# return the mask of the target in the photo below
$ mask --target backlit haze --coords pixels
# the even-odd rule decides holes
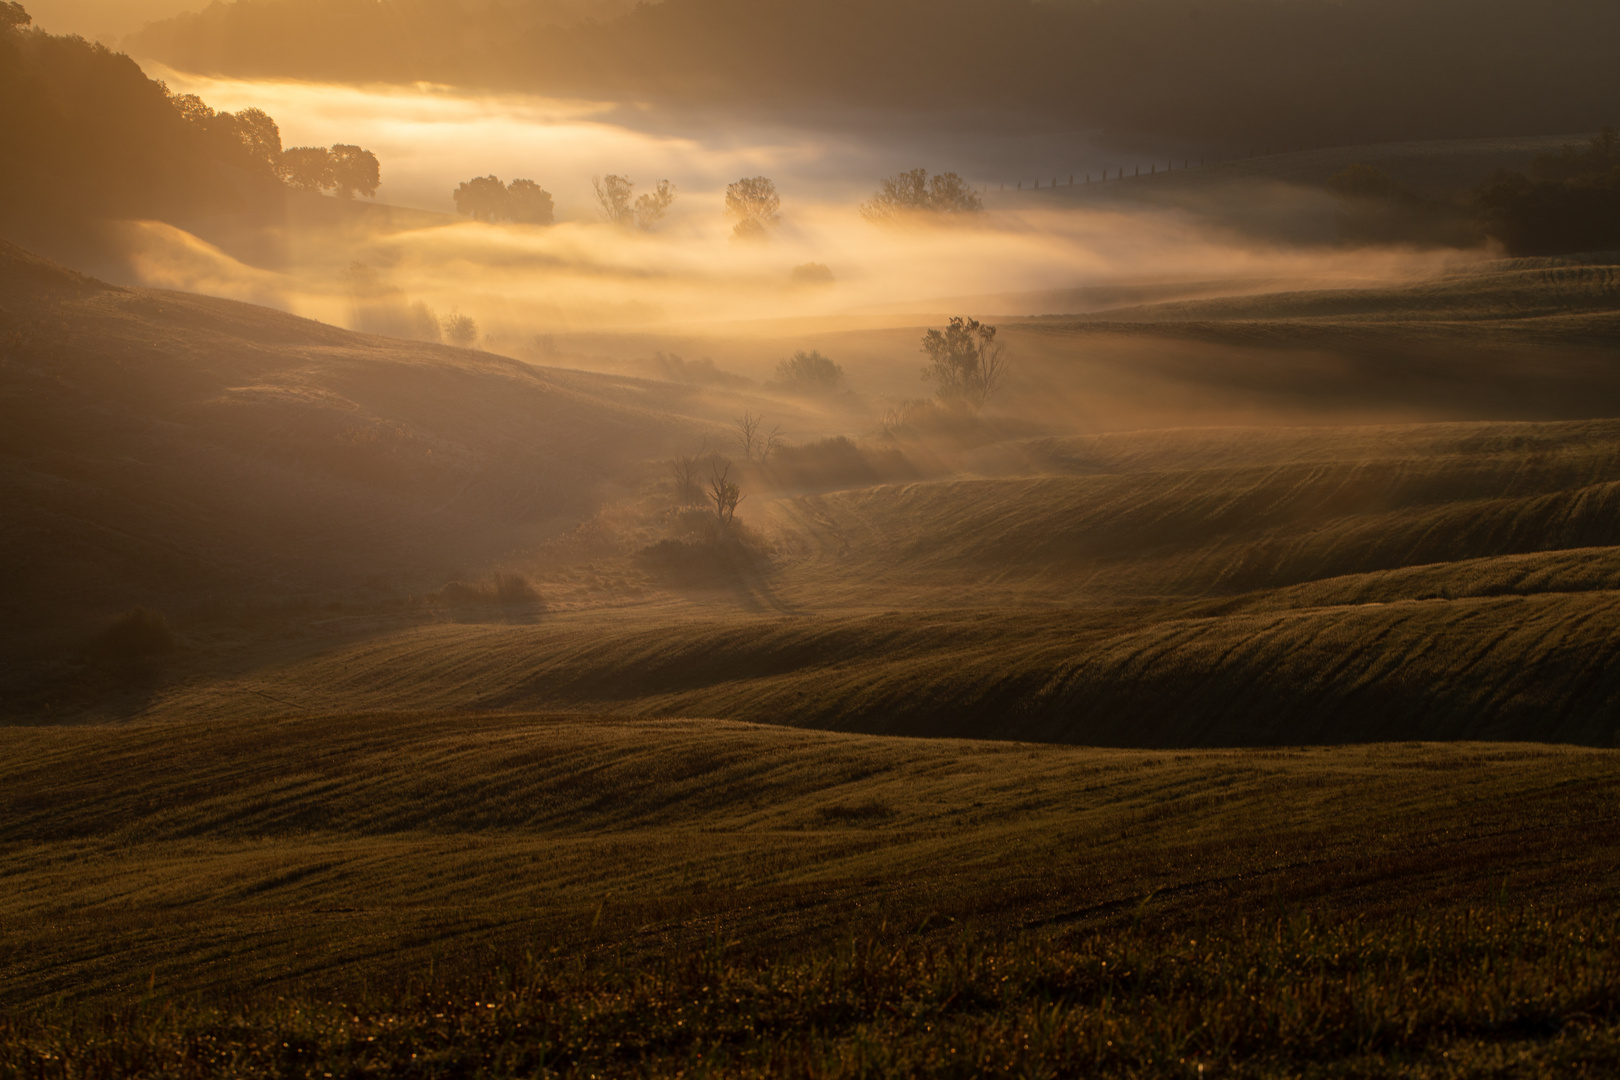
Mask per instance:
[[[375,151],[383,166],[377,203],[432,212],[443,217],[392,218],[366,233],[294,233],[276,269],[253,268],[167,224],[137,224],[137,268],[145,284],[252,300],[344,325],[354,322],[343,282],[352,263],[363,262],[408,301],[474,315],[493,347],[534,334],[600,329],[734,328],[798,317],[858,316],[860,322],[964,308],[988,315],[1044,314],[1042,293],[1104,283],[1246,278],[1330,284],[1406,280],[1459,257],[1259,242],[1213,225],[1188,209],[1083,200],[1086,174],[1147,164],[1096,146],[1091,137],[1016,126],[879,116],[824,116],[804,124],[672,115],[639,106],[512,95],[473,96],[442,86],[366,87],[202,78],[147,64],[152,75],[225,111],[258,106],[278,120],[284,146],[357,142]],[[895,230],[867,223],[857,211],[880,177],[916,166],[959,173],[983,194],[988,212],[972,224]],[[451,194],[460,181],[487,174],[535,180],[554,195],[558,224],[551,227],[495,226],[456,219]],[[627,233],[600,222],[590,180],[608,173],[627,175],[643,190],[667,177],[680,193],[668,217],[650,234]],[[734,243],[722,206],[725,185],[753,174],[771,176],[782,196],[782,223],[767,243]],[[829,286],[795,283],[790,271],[809,261],[827,266],[836,280]],[[1330,216],[1327,198],[1316,192],[1313,213]]]

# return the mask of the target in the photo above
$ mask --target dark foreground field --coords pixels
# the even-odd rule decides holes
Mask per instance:
[[[737,724],[596,717],[347,715],[244,725],[192,723],[105,729],[9,729],[0,734],[0,989],[0,1076],[886,1075],[1602,1076],[1620,1067],[1619,764],[1612,752],[1513,745],[1418,744],[1265,751],[1140,752],[844,735]]]
[[[758,345],[828,348],[856,373],[849,394],[815,405],[749,382],[714,388],[535,366],[485,353],[358,335],[248,305],[104,285],[0,248],[0,716],[0,843],[0,1077],[633,1075],[1608,1076],[1620,1069],[1619,851],[1620,444],[1619,281],[1612,259],[1494,265],[1413,286],[1193,300],[1007,327],[1020,364],[996,407],[977,417],[885,412],[882,402],[916,391],[916,328]],[[670,459],[722,445],[737,414],[764,410],[795,438],[770,464],[734,462],[749,499],[729,529],[675,492]]]

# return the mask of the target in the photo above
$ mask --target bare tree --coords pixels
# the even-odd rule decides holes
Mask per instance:
[[[634,206],[634,223],[640,230],[649,231],[663,218],[676,197],[675,187],[668,179],[659,180],[653,192],[643,194],[636,199]]]
[[[653,191],[641,195],[632,200],[635,184],[627,177],[615,174],[592,179],[593,188],[604,218],[610,223],[627,228],[633,227],[648,232],[663,218],[677,196],[675,186],[667,179],[659,181]]]
[[[703,495],[700,478],[700,456],[678,455],[671,463],[671,474],[674,481],[676,495],[682,505],[691,505],[702,501]]]
[[[732,522],[737,506],[743,499],[737,484],[729,480],[730,463],[716,459],[711,466],[711,474],[708,493],[715,506],[717,518],[722,525],[728,525]]]
[[[746,462],[753,462],[756,453],[762,448],[764,440],[762,434],[763,417],[745,411],[743,416],[735,420],[736,441],[744,453]]]
[[[767,462],[771,456],[781,449],[783,445],[780,426],[774,426],[771,430],[761,441],[759,449],[759,460],[761,464]]]
[[[634,221],[635,215],[630,198],[635,184],[626,177],[611,174],[605,177],[592,179],[593,187],[604,217],[612,224],[629,227]]]

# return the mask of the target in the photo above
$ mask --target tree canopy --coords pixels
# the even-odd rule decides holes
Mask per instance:
[[[930,178],[926,170],[919,168],[884,178],[872,198],[861,206],[862,215],[871,221],[890,222],[913,216],[944,216],[976,213],[982,210],[982,202],[965,181],[954,172],[937,174]]]
[[[937,396],[946,404],[979,408],[997,391],[1006,374],[1007,362],[1004,346],[996,340],[997,328],[970,318],[954,317],[943,331],[930,328],[923,337],[922,350],[931,360],[922,373],[924,379],[934,383]]]
[[[352,199],[357,193],[372,198],[380,184],[380,169],[378,160],[371,152],[354,145],[334,144],[330,149],[332,160],[332,184],[335,194],[342,199]]]
[[[818,351],[813,350],[808,352],[800,351],[777,363],[775,385],[779,388],[796,394],[826,394],[837,390],[842,381],[844,373],[842,367]]]
[[[771,228],[780,221],[780,200],[773,181],[763,176],[739,179],[727,187],[725,194],[726,213],[734,219],[733,236],[739,239],[763,239]]]
[[[510,186],[503,184],[494,174],[463,182],[453,194],[458,212],[479,221],[546,225],[554,222],[554,206],[552,197],[536,182],[526,179],[515,179]]]
[[[52,236],[83,235],[78,223],[91,218],[150,218],[193,227],[198,220],[272,206],[286,186],[374,194],[379,170],[375,156],[358,147],[342,148],[328,176],[322,151],[284,151],[276,120],[259,108],[219,113],[193,94],[175,95],[163,84],[147,77],[130,57],[77,37],[52,35],[31,26],[27,11],[10,0],[0,0],[0,183],[0,221],[8,224],[14,238],[49,246]]]
[[[1480,231],[1516,255],[1550,255],[1620,248],[1620,134],[1606,125],[1584,148],[1567,144],[1559,154],[1542,154],[1532,161],[1530,176],[1513,172],[1497,172],[1472,193]]]

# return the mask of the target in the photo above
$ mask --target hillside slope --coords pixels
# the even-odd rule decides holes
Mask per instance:
[[[619,947],[630,961],[722,939],[761,950],[832,947],[853,919],[892,919],[901,934],[931,920],[947,936],[956,920],[993,939],[1126,929],[1156,895],[1151,917],[1178,926],[1264,914],[1279,903],[1364,915],[1420,899],[1466,907],[1510,872],[1516,902],[1581,904],[1614,891],[1612,753],[1517,746],[1406,746],[1246,754],[1105,751],[937,740],[875,739],[736,724],[585,716],[368,714],[254,725],[214,723],[0,731],[0,869],[8,882],[0,917],[11,930],[0,944],[0,1007],[119,996],[150,982],[165,993],[348,992],[363,978],[419,977],[435,956],[450,972],[482,970],[491,950],[562,947],[570,964]]]
[[[768,568],[681,584],[631,555],[621,569],[649,598],[548,613],[529,624],[468,618],[372,634],[316,657],[267,663],[247,673],[173,686],[149,703],[151,717],[253,717],[369,709],[596,709],[643,715],[711,716],[847,730],[1148,746],[1287,744],[1413,738],[1508,738],[1610,745],[1620,733],[1620,686],[1608,661],[1620,640],[1620,540],[1613,503],[1620,486],[1620,426],[1593,422],[1154,433],[1042,441],[1025,448],[1050,464],[1049,475],[926,481],[780,498],[753,513],[773,546]]]
[[[323,603],[382,589],[391,596],[431,588],[590,515],[602,493],[635,462],[703,424],[669,408],[670,397],[646,383],[534,367],[490,354],[356,334],[260,307],[184,294],[110,287],[0,244],[0,495],[8,510],[0,540],[5,637],[10,648],[85,636],[98,621],[138,603],[175,611],[199,604],[284,604],[318,594]]]
[[[1012,327],[1020,367],[996,413],[791,448],[767,465],[733,462],[746,496],[739,530],[719,529],[702,505],[677,505],[668,458],[728,439],[724,420],[769,398],[540,368],[480,353],[357,335],[242,304],[108,287],[9,250],[0,282],[7,329],[5,481],[18,512],[6,534],[15,718],[256,718],[365,710],[570,709],[721,718],[860,731],[1156,746],[1236,745],[1416,738],[1502,738],[1611,745],[1620,729],[1620,688],[1606,663],[1615,646],[1620,428],[1613,420],[1498,422],[1479,415],[1620,412],[1620,377],[1600,350],[1534,344],[1484,360],[1481,327],[1612,316],[1615,287],[1607,264],[1506,264],[1401,289],[1195,302],[1201,322],[1150,310],[1126,353],[1107,355],[1089,323]],[[162,608],[176,631],[171,655],[136,665],[86,659],[85,647],[111,616],[137,603]],[[1262,425],[1081,433],[1090,409],[1174,409],[1194,398]],[[1254,326],[1256,310],[1283,333],[1313,324],[1341,353],[1163,340],[1168,327]],[[1364,407],[1422,413],[1416,387],[1433,387],[1466,422],[1279,427],[1291,400],[1331,418]],[[1367,350],[1356,324],[1423,328],[1430,340],[1391,330],[1417,360]],[[494,570],[524,576],[499,604],[488,590]]]

